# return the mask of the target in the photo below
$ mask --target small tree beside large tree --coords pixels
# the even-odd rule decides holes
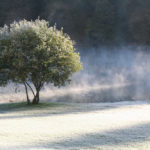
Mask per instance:
[[[0,63],[1,61],[0,68],[0,85],[5,85],[10,82],[12,82],[24,84],[27,98],[27,103],[30,105],[31,101],[29,97],[28,91],[31,90],[33,97],[32,104],[38,104],[40,99],[39,100],[39,95],[40,91],[45,84],[50,83],[56,86],[61,86],[66,84],[70,82],[70,78],[72,74],[82,69],[82,66],[80,61],[80,57],[79,53],[77,53],[73,42],[68,35],[64,33],[62,29],[57,31],[56,26],[50,27],[48,21],[38,19],[34,21],[28,21],[24,20],[10,24],[10,26],[5,25],[3,28],[0,28]]]

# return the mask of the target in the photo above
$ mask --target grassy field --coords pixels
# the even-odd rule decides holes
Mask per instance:
[[[150,105],[148,101],[142,102],[129,102],[107,103],[90,103],[86,104],[80,103],[41,103],[38,105],[32,106],[34,105],[29,106],[24,103],[14,103],[0,104],[0,150],[53,150],[57,149],[68,150],[80,150],[84,149],[97,150],[148,150],[150,147]]]

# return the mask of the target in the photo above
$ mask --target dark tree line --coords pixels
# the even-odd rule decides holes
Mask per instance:
[[[72,0],[11,0],[0,0],[0,26],[3,26],[4,24],[8,24],[15,20],[19,20],[24,18],[28,20],[35,19],[38,17],[48,20],[52,26],[56,23],[58,28],[64,26],[64,31],[71,35],[74,40],[81,44],[82,43],[96,46],[99,45],[123,44],[121,43],[130,44],[144,44],[149,45],[150,43],[150,0]]]

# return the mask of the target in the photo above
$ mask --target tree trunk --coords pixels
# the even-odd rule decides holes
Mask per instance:
[[[26,93],[27,101],[28,106],[30,104],[30,100],[28,94],[28,92],[27,85],[24,83]]]
[[[40,99],[39,96],[39,94],[40,90],[38,90],[37,89],[36,94],[33,99],[32,104],[38,104]]]
[[[34,91],[28,82],[25,82],[25,85],[26,83],[29,88],[30,88],[33,95],[35,98],[35,94]]]

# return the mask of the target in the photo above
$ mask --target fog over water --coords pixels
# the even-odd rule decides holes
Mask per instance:
[[[108,102],[134,100],[146,100],[150,99],[150,51],[148,48],[138,47],[123,47],[119,48],[103,48],[79,49],[81,56],[81,60],[83,64],[83,70],[80,72],[73,75],[71,84],[64,87],[58,88],[48,85],[44,87],[41,93],[41,99],[46,100],[55,101],[78,102]],[[22,101],[26,99],[23,85],[18,86],[11,84],[4,88],[0,88],[0,101],[13,101],[17,100]]]

